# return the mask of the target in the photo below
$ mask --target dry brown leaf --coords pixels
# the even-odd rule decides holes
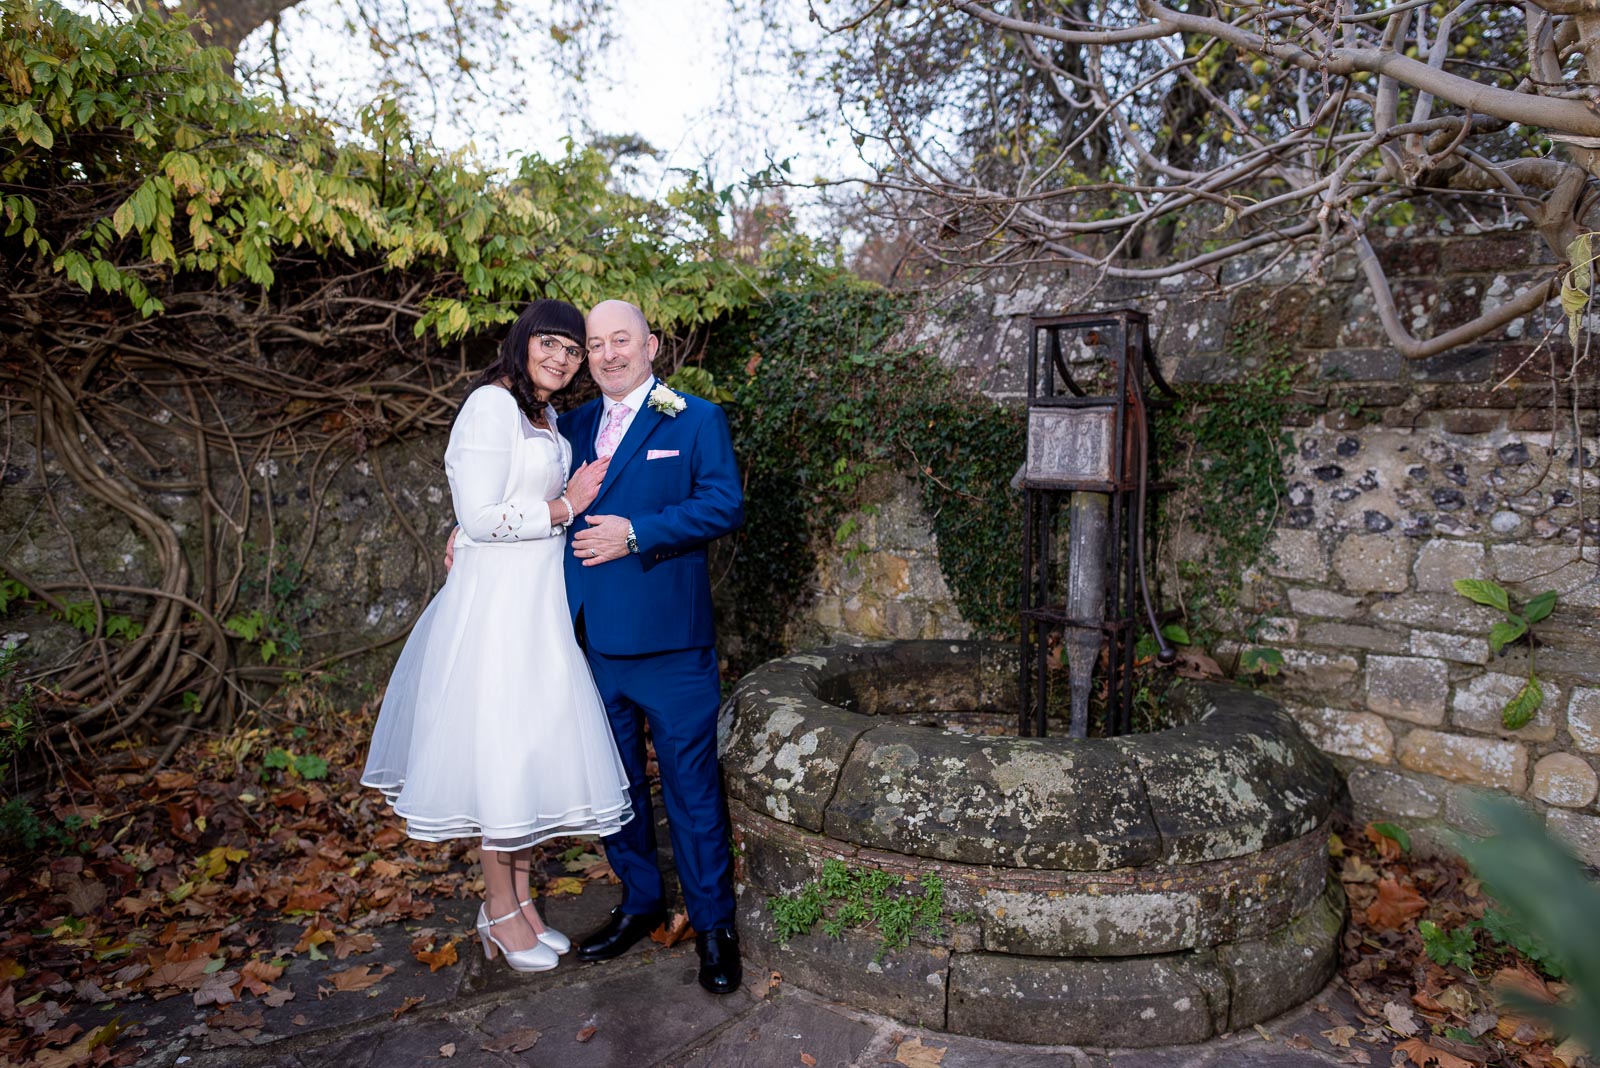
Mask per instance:
[[[29,1068],[80,1068],[89,1064],[96,1046],[95,1033],[90,1033],[79,1038],[69,1046],[58,1050],[51,1049],[41,1050],[29,1064]]]
[[[1365,836],[1376,848],[1381,859],[1385,861],[1395,861],[1402,855],[1402,850],[1398,841],[1377,830],[1373,824],[1369,823],[1364,830]]]
[[[1390,1001],[1383,1006],[1383,1012],[1389,1027],[1397,1033],[1404,1037],[1410,1037],[1416,1035],[1419,1030],[1419,1026],[1411,1009],[1397,1002]]]
[[[416,960],[429,966],[430,973],[436,972],[440,969],[454,964],[458,962],[457,941],[451,941],[438,950],[414,950],[413,955]]]
[[[1376,900],[1366,911],[1367,922],[1378,929],[1396,929],[1403,926],[1427,908],[1427,901],[1410,886],[1401,884],[1393,878],[1384,878],[1379,880]]]
[[[809,1068],[813,1068],[818,1063],[815,1057],[808,1053],[802,1052],[800,1056],[802,1064]]]
[[[1397,1043],[1396,1049],[1404,1052],[1416,1068],[1424,1068],[1431,1064],[1441,1068],[1476,1068],[1471,1062],[1432,1046],[1419,1038],[1413,1038]]]
[[[457,1048],[455,1043],[447,1043],[439,1046],[439,1057],[446,1059],[453,1058],[456,1052]]]
[[[264,995],[274,988],[270,985],[283,975],[286,966],[273,964],[260,960],[252,960],[245,963],[240,969],[240,987],[258,996]]]
[[[335,947],[334,956],[339,960],[345,960],[349,955],[369,952],[378,948],[375,936],[370,933],[363,932],[358,934],[350,935],[337,935],[334,940]]]
[[[533,1047],[541,1036],[541,1032],[533,1028],[519,1028],[507,1032],[483,1044],[480,1048],[487,1052],[500,1052],[519,1053]]]
[[[544,894],[553,895],[569,894],[574,895],[581,894],[584,888],[584,880],[573,876],[563,876],[549,881],[543,888]]]
[[[191,960],[166,962],[156,967],[145,981],[144,986],[148,989],[165,987],[192,988],[199,985],[204,979],[208,958],[196,958]]]
[[[307,952],[312,946],[334,941],[337,937],[330,928],[320,925],[320,921],[314,920],[312,925],[305,930],[293,950],[296,954]]]
[[[1558,999],[1557,995],[1542,978],[1524,968],[1502,968],[1495,973],[1491,980],[1491,987],[1498,992],[1514,991],[1545,1004],[1554,1004]]]
[[[670,919],[651,932],[650,938],[665,947],[670,947],[688,938],[694,937],[695,931],[690,927],[687,913],[674,913]]]
[[[1350,854],[1345,856],[1339,875],[1341,882],[1363,884],[1377,882],[1379,877],[1375,869],[1363,861],[1361,857],[1354,854]]]
[[[1556,1068],[1573,1068],[1579,1060],[1587,1056],[1587,1050],[1576,1038],[1568,1038],[1555,1048],[1551,1055],[1551,1064]]]
[[[391,1013],[391,1021],[397,1020],[402,1016],[422,1003],[426,1000],[426,995],[419,995],[417,996],[409,996],[403,999],[402,1003]]]
[[[919,1037],[901,1042],[896,1051],[895,1062],[911,1068],[937,1068],[941,1063],[948,1047],[935,1047],[923,1045]]]
[[[231,970],[225,970],[208,975],[192,995],[194,1004],[198,1007],[214,1004],[220,1006],[229,1004],[237,1000],[234,987],[239,978],[238,973]]]
[[[587,1025],[579,1030],[575,1036],[575,1041],[581,1043],[585,1043],[591,1040],[597,1032],[597,1028],[593,1025]]]
[[[274,987],[269,989],[268,993],[262,999],[264,1004],[271,1008],[277,1008],[296,997],[293,990],[284,988],[282,989]]]
[[[1332,1046],[1348,1048],[1352,1039],[1357,1033],[1356,1028],[1348,1026],[1341,1026],[1326,1030],[1320,1033]]]
[[[376,972],[372,971],[373,965],[362,965],[331,973],[328,977],[331,981],[335,990],[346,992],[358,991],[370,988],[395,971],[394,966],[384,965]]]

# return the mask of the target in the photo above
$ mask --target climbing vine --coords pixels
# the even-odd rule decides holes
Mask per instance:
[[[1162,474],[1178,483],[1176,491],[1161,501],[1165,545],[1170,545],[1185,528],[1206,537],[1209,549],[1203,558],[1178,559],[1173,567],[1191,620],[1203,626],[1234,607],[1241,571],[1263,559],[1275,525],[1286,508],[1286,462],[1293,454],[1293,438],[1282,428],[1299,405],[1293,398],[1298,367],[1287,344],[1274,338],[1265,324],[1250,319],[1234,326],[1226,343],[1230,365],[1248,369],[1238,380],[1210,385],[1186,384],[1174,406],[1156,415],[1154,430]]]
[[[741,259],[721,232],[722,193],[694,180],[657,203],[613,188],[607,158],[578,146],[556,161],[526,155],[510,174],[432,151],[390,101],[366,109],[361,142],[342,142],[319,116],[242,94],[217,49],[200,48],[181,16],[146,7],[107,23],[45,0],[0,0],[0,249],[9,267],[0,283],[0,407],[6,454],[5,507],[19,527],[0,556],[6,610],[60,618],[82,638],[64,657],[27,667],[42,744],[89,747],[137,735],[174,745],[195,726],[224,726],[287,673],[323,671],[403,635],[414,618],[397,618],[392,633],[359,643],[332,627],[313,648],[305,627],[319,607],[294,590],[319,540],[322,501],[337,474],[353,465],[370,474],[373,502],[400,532],[386,553],[409,554],[424,577],[439,555],[391,485],[374,446],[449,428],[465,382],[525,300],[552,295],[586,306],[604,297],[633,298],[670,337],[673,363],[703,341],[706,325],[776,287],[802,281],[815,263],[803,239],[782,235]],[[87,554],[64,517],[86,506],[137,542],[132,572]],[[279,522],[281,468],[306,495],[308,520],[291,532]],[[12,549],[23,536],[52,550],[27,559]]]
[[[958,387],[942,362],[896,339],[907,309],[906,300],[857,282],[840,280],[814,291],[782,294],[738,313],[714,335],[706,365],[732,397],[727,409],[746,477],[746,519],[733,572],[735,628],[744,639],[737,666],[748,667],[782,651],[785,628],[803,605],[806,584],[815,569],[814,546],[835,542],[847,553],[854,537],[842,518],[865,504],[863,489],[872,474],[901,471],[914,478],[937,540],[942,571],[964,618],[981,632],[1009,636],[1015,632],[1019,583],[1020,496],[1008,487],[1023,450],[1023,414]]]

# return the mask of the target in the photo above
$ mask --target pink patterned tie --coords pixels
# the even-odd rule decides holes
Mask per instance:
[[[623,435],[623,423],[631,410],[624,404],[615,404],[612,409],[608,421],[603,428],[596,443],[596,452],[598,457],[605,458],[612,456],[615,452]]]

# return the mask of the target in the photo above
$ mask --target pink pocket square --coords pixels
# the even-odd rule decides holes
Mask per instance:
[[[652,449],[647,451],[647,461],[671,457],[676,457],[680,455],[680,450],[676,450]]]

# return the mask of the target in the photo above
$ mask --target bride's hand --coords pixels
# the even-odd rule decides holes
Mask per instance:
[[[568,481],[566,491],[575,511],[579,513],[584,512],[593,503],[610,463],[610,457],[595,460],[581,465]]]

